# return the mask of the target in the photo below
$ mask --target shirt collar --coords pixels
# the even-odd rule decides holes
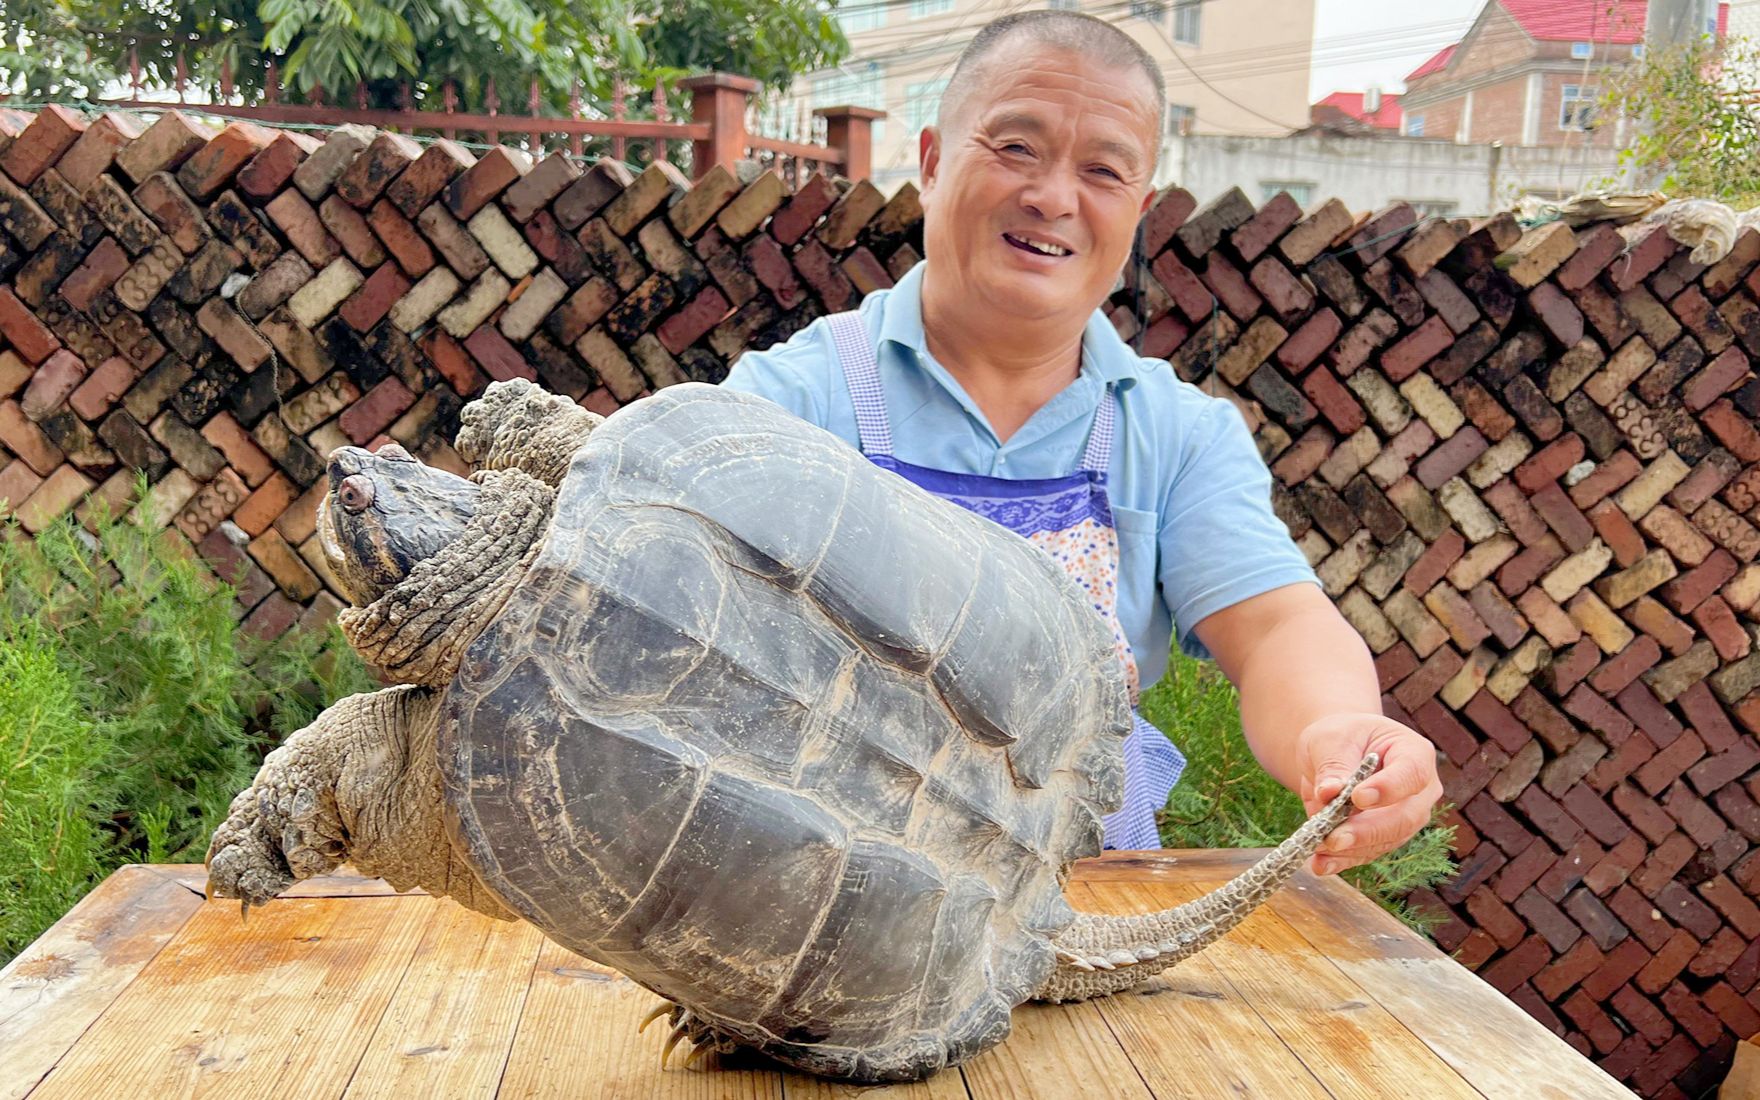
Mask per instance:
[[[1121,392],[1135,385],[1145,368],[1142,360],[1121,338],[1102,310],[1096,309],[1087,321],[1082,340],[1082,366],[1077,385],[1092,378]],[[885,295],[878,337],[878,344],[893,343],[914,354],[918,363],[926,366],[935,363],[928,351],[922,317],[922,285],[927,260],[915,264]],[[949,376],[943,384],[953,381]]]

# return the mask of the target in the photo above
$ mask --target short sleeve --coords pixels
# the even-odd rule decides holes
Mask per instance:
[[[821,427],[827,427],[829,401],[825,392],[833,355],[822,321],[816,321],[783,344],[761,351],[748,351],[742,354],[721,384],[725,387],[769,399],[802,419]]]
[[[1271,476],[1239,411],[1228,400],[1217,398],[1199,417],[1181,453],[1181,464],[1171,482],[1161,510],[1159,584],[1174,622],[1180,651],[1198,659],[1212,656],[1192,632],[1194,625],[1211,614],[1272,589],[1297,582],[1319,583],[1316,575],[1271,506]]]

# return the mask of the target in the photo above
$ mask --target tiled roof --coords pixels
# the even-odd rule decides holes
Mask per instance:
[[[1609,45],[1630,45],[1643,43],[1648,0],[1500,0],[1504,8],[1532,38],[1542,41],[1586,41]]]
[[[1446,47],[1433,56],[1412,72],[1404,79],[1408,82],[1441,70],[1449,63],[1458,48],[1459,43]]]
[[[1383,93],[1379,110],[1371,114],[1365,110],[1365,92],[1334,92],[1315,103],[1314,108],[1333,108],[1358,121],[1379,129],[1400,130],[1403,119],[1403,111],[1400,106],[1398,96]]]

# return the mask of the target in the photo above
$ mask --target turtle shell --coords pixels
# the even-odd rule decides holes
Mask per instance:
[[[561,481],[552,526],[503,612],[473,643],[444,703],[440,748],[452,835],[488,887],[560,945],[619,970],[741,1042],[812,1072],[862,1080],[915,1078],[971,1056],[1006,1037],[1011,1009],[1036,990],[1055,963],[1049,938],[1074,919],[1060,889],[1067,864],[1101,850],[1101,816],[1120,804],[1128,703],[1109,631],[1054,561],[1023,539],[874,466],[843,441],[760,398],[701,384],[678,384],[623,409],[594,431]]]

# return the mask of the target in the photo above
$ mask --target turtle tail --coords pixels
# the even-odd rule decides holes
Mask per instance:
[[[1333,800],[1263,859],[1216,891],[1172,909],[1132,917],[1084,913],[1056,938],[1058,966],[1034,995],[1037,1000],[1059,1002],[1085,1000],[1135,986],[1197,953],[1230,931],[1288,880],[1348,816],[1353,790],[1378,767],[1378,755],[1369,753]]]

